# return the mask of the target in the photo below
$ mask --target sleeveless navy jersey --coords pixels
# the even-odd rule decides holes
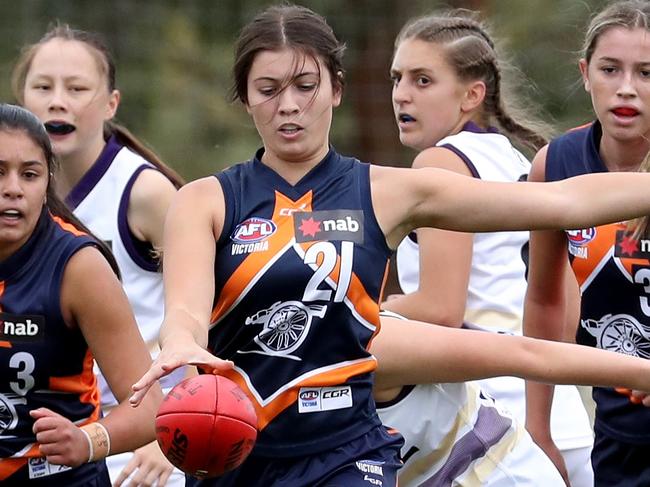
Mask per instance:
[[[650,241],[632,239],[626,233],[626,223],[621,223],[576,230],[566,231],[571,264],[581,290],[581,315],[576,337],[577,343],[650,359]],[[551,182],[582,174],[608,171],[600,157],[598,149],[602,132],[599,122],[595,122],[569,132],[551,142],[549,146],[546,161],[546,179]],[[629,443],[650,444],[650,409],[631,403],[627,397],[617,393],[612,388],[594,388],[594,398],[597,404],[595,427],[610,437]]]
[[[28,458],[40,457],[32,428],[34,421],[27,412],[44,406],[79,424],[97,420],[99,415],[99,400],[95,377],[92,370],[93,358],[80,331],[68,327],[63,320],[60,304],[62,278],[66,264],[72,255],[84,246],[95,245],[95,241],[72,226],[44,210],[31,237],[19,250],[0,264],[0,481],[27,464]]]
[[[372,397],[372,374],[377,364],[367,350],[369,342],[379,326],[379,301],[391,252],[375,218],[371,200],[368,165],[330,150],[324,160],[293,186],[260,161],[262,150],[249,162],[234,166],[217,175],[225,196],[226,211],[223,231],[218,241],[215,267],[216,297],[209,337],[210,350],[221,358],[233,360],[237,368],[229,376],[248,392],[256,407],[261,430],[253,454],[272,457],[290,457],[321,452],[343,444],[362,435],[379,424]]]

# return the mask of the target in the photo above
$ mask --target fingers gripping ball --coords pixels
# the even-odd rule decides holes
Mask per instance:
[[[173,465],[193,476],[201,478],[218,476],[239,466],[245,459],[253,448],[257,434],[257,417],[252,403],[243,391],[233,382],[225,377],[207,374],[187,379],[176,385],[165,398],[156,416],[156,432],[157,440],[163,452]]]

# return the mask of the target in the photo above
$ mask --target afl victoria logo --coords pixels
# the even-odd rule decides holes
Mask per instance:
[[[570,244],[576,246],[583,246],[589,243],[595,238],[596,234],[596,227],[592,227],[587,229],[573,230],[567,230],[566,234]]]
[[[277,228],[277,227],[273,221],[256,217],[252,217],[237,225],[231,237],[234,242],[242,244],[258,242],[264,240],[274,234]]]
[[[316,390],[307,390],[300,393],[300,399],[304,401],[311,401],[317,399],[319,396],[319,392]]]

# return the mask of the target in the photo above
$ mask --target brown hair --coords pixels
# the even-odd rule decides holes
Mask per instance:
[[[458,9],[439,14],[430,15],[413,19],[402,28],[395,41],[395,49],[406,39],[415,39],[438,44],[443,48],[446,60],[455,71],[458,78],[464,81],[482,80],[486,87],[483,116],[488,118],[483,121],[489,124],[496,122],[501,129],[525,146],[537,151],[546,144],[551,131],[549,125],[534,118],[519,106],[513,94],[508,92],[506,97],[502,81],[502,66],[504,62],[500,61],[494,42],[487,29],[477,18],[477,13]],[[517,112],[517,118],[525,121],[519,122],[509,114]],[[504,98],[508,98],[508,109],[504,105]]]
[[[91,236],[95,238],[97,247],[107,260],[118,277],[120,273],[114,257],[109,248],[100,240],[93,236],[92,232],[79,220],[59,198],[55,193],[52,182],[53,175],[57,166],[49,137],[44,127],[37,117],[27,110],[19,106],[7,104],[0,104],[0,131],[19,131],[25,134],[42,150],[46,163],[49,176],[46,194],[46,205],[51,214],[59,217]]]
[[[47,31],[41,39],[34,44],[25,46],[12,72],[12,86],[14,95],[19,104],[24,105],[24,93],[26,78],[35,55],[41,46],[51,40],[56,39],[81,42],[89,47],[89,52],[94,56],[101,71],[106,76],[108,92],[111,92],[116,89],[116,70],[113,56],[107,45],[99,34],[71,28],[69,25],[57,23]],[[104,138],[107,139],[114,134],[119,142],[140,155],[158,169],[173,183],[176,188],[180,188],[185,183],[180,175],[166,164],[148,147],[123,126],[112,121],[107,121],[104,126]]]
[[[338,41],[332,29],[322,16],[305,7],[289,4],[272,6],[259,13],[253,20],[243,27],[235,44],[235,59],[232,71],[233,75],[233,84],[231,88],[231,100],[240,100],[243,104],[248,104],[247,81],[255,56],[262,51],[276,51],[286,47],[294,49],[317,60],[319,59],[323,62],[330,74],[333,87],[342,89],[344,84],[342,61],[345,45]]]

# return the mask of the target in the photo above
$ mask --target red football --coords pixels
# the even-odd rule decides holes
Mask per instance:
[[[155,422],[157,440],[163,452],[173,465],[193,476],[201,478],[218,476],[239,466],[245,459],[253,448],[257,434],[257,418],[252,402],[239,386],[225,377],[209,374],[204,374],[184,380],[178,384],[167,394],[158,411]]]

